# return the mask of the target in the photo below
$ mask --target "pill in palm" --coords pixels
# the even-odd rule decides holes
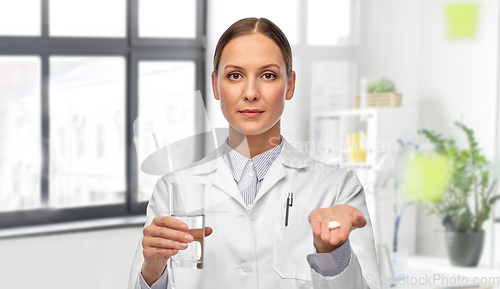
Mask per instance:
[[[329,221],[328,228],[330,229],[334,229],[340,227],[340,223],[336,221],[331,221],[330,223]]]

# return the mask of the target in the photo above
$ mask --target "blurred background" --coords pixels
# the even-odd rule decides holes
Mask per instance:
[[[282,125],[282,135],[299,150],[313,158],[355,170],[363,185],[376,239],[377,250],[384,287],[395,281],[399,287],[436,288],[437,284],[420,284],[411,278],[425,274],[474,277],[489,289],[500,284],[500,210],[494,201],[500,134],[499,102],[500,92],[500,2],[485,0],[256,0],[251,1],[199,0],[172,1],[168,0],[0,0],[0,274],[4,288],[89,288],[126,288],[130,266],[142,232],[146,206],[158,176],[140,172],[141,154],[155,149],[155,143],[149,140],[136,146],[132,122],[148,108],[169,95],[200,90],[209,120],[187,122],[178,131],[196,131],[195,126],[227,128],[227,123],[212,93],[210,77],[215,46],[222,33],[234,22],[244,17],[265,17],[277,24],[287,36],[292,46],[297,82],[295,97],[286,104]],[[445,183],[438,200],[417,202],[407,199],[404,185],[409,175],[407,164],[419,154],[437,153],[452,159],[456,179],[468,180],[477,186]],[[478,213],[484,207],[480,226],[467,227],[466,232],[483,232],[480,238],[472,241],[482,245],[482,252],[471,253],[478,261],[460,265],[451,255],[466,255],[463,250],[471,245],[454,245],[451,233],[462,216],[477,225]],[[199,111],[191,98],[168,111],[196,116]],[[185,160],[193,162],[212,149],[208,142],[201,142]],[[450,192],[459,190],[464,201],[458,209],[446,202]],[[452,227],[442,226],[443,211],[457,216]],[[466,130],[454,123],[459,122],[472,130],[475,139],[471,147]],[[487,207],[474,206],[488,194]],[[436,167],[432,162],[419,167],[427,171]],[[490,172],[489,177],[475,177],[477,172]],[[431,190],[423,184],[416,194]],[[483,188],[476,202],[477,187]],[[434,133],[417,133],[424,129]],[[469,202],[472,210],[464,209]]]

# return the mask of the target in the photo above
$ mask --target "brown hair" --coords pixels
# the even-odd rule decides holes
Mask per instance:
[[[289,43],[284,33],[271,21],[265,18],[257,18],[253,17],[251,18],[246,18],[239,20],[231,25],[222,35],[217,43],[214,55],[213,63],[215,76],[217,77],[220,60],[224,47],[233,39],[239,36],[255,33],[260,33],[268,37],[276,43],[280,49],[286,64],[287,77],[291,75],[292,69],[292,51]]]

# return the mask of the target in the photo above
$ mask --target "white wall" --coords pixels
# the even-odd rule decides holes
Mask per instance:
[[[475,130],[476,137],[485,155],[492,160],[494,155],[496,120],[496,108],[498,95],[497,86],[499,78],[497,67],[499,50],[498,43],[498,33],[499,1],[473,1],[480,4],[480,13],[476,38],[471,40],[447,40],[446,35],[446,29],[444,5],[450,1],[439,0],[421,2],[420,65],[420,92],[418,103],[422,111],[421,120],[422,127],[428,127],[449,136],[456,136],[460,143],[465,146],[465,138],[462,132],[456,130],[453,126],[454,121],[462,121],[467,125]],[[489,263],[491,254],[491,231],[487,231],[485,247],[483,253],[481,263]],[[434,247],[423,234],[420,240],[422,253],[432,254]],[[485,227],[491,227],[486,222]]]
[[[101,288],[112,289],[120,289],[127,288],[132,260],[142,232],[142,226],[136,227],[61,234],[0,240],[0,264],[1,288],[75,289]]]
[[[480,13],[476,37],[472,39],[462,40],[451,40],[447,38],[445,4],[452,2],[448,0],[375,0],[364,2],[367,6],[367,29],[366,66],[367,76],[378,77],[385,76],[394,79],[398,88],[403,94],[403,106],[418,106],[420,112],[419,119],[420,127],[434,130],[450,137],[456,137],[461,145],[465,145],[464,134],[454,128],[453,121],[462,121],[475,130],[475,134],[484,154],[490,159],[494,157],[496,110],[498,94],[497,88],[499,76],[497,69],[499,32],[498,28],[499,2],[486,0],[468,1],[480,3]],[[420,211],[417,236],[417,253],[434,256],[446,256],[444,244],[444,230],[437,218],[426,216],[425,211]],[[481,263],[489,263],[491,255],[491,244],[487,241]],[[422,149],[432,149],[432,146],[424,145]],[[484,224],[487,229],[491,224]]]
[[[384,77],[390,78],[395,82],[397,91],[403,93],[402,104],[403,107],[413,107],[417,106],[419,94],[419,77],[420,61],[419,57],[420,31],[420,13],[421,0],[407,0],[403,1],[393,0],[376,0],[363,2],[366,6],[365,30],[363,36],[366,40],[366,45],[363,49],[366,51],[365,64],[366,77],[377,79]]]
[[[420,92],[418,103],[424,113],[421,124],[450,135],[455,132],[463,138],[463,134],[453,128],[453,121],[462,120],[475,130],[476,136],[486,155],[491,158],[494,152],[494,139],[498,76],[497,71],[498,59],[498,32],[499,2],[483,0],[474,2],[480,3],[480,13],[476,38],[469,40],[449,40],[446,36],[446,29],[444,5],[451,1],[439,0],[428,0],[421,3],[420,21],[421,25],[420,36],[420,78],[419,82]]]

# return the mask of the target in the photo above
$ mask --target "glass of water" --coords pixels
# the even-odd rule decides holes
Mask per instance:
[[[169,258],[171,268],[179,267],[183,268],[202,269],[203,265],[204,240],[205,236],[204,192],[204,184],[187,182],[174,182],[171,184],[170,197],[170,208],[171,216],[184,222],[188,227],[188,233],[194,237],[194,241],[188,244],[187,248],[183,250],[179,250],[177,254]]]

